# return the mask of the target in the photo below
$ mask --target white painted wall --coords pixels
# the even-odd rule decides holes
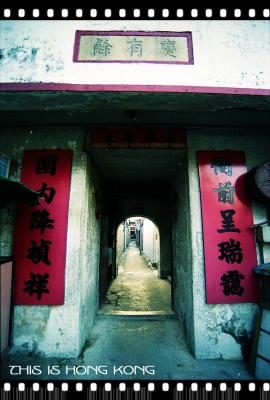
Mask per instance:
[[[143,228],[143,251],[147,256],[150,259],[151,263],[159,263],[159,235],[158,230],[154,223],[150,220],[148,219],[144,219]]]
[[[189,21],[185,20],[161,21],[107,21],[93,20],[74,21],[1,21],[1,82],[35,82],[58,83],[91,84],[176,85],[247,88],[270,88],[270,25],[268,21],[251,20],[247,21]],[[73,49],[76,30],[92,30],[175,31],[192,31],[195,65],[136,64],[104,63],[73,63]]]
[[[123,252],[125,248],[125,231],[124,226],[125,228],[125,222],[123,222],[118,226],[117,230],[116,239],[116,261],[117,263],[119,259]]]

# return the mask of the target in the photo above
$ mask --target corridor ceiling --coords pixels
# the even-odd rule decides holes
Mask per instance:
[[[79,125],[108,124],[175,124],[186,127],[209,126],[218,126],[265,127],[270,126],[270,96],[258,95],[188,93],[142,92],[89,92],[67,91],[0,91],[0,116],[2,125],[6,126],[25,125]],[[127,110],[137,110],[137,117],[132,119]]]
[[[90,153],[101,177],[107,182],[116,184],[117,183],[154,182],[162,182],[169,181],[174,175],[178,167],[182,166],[184,162],[183,158],[184,154],[183,150],[162,149],[147,149],[143,150],[139,149],[92,149]]]

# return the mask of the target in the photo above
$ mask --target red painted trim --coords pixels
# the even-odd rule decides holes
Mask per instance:
[[[154,61],[128,60],[95,60],[91,59],[87,60],[81,60],[75,59],[73,56],[73,62],[80,63],[111,63],[132,64],[136,63],[145,64],[162,64],[187,65],[191,65],[195,63],[188,61]],[[190,49],[188,49],[188,52],[190,58]]]
[[[157,92],[188,93],[197,93],[220,94],[232,94],[257,95],[270,96],[270,89],[239,88],[225,87],[197,86],[164,85],[146,85],[102,84],[87,84],[53,83],[12,83],[0,83],[0,91],[70,91],[93,92]]]
[[[179,37],[183,36],[185,37],[188,35],[192,35],[190,31],[177,32],[171,31],[83,31],[77,30],[76,33],[79,36],[87,35],[100,36],[164,36]]]
[[[163,64],[174,64],[193,65],[194,63],[193,51],[192,38],[192,32],[181,32],[159,31],[101,31],[81,31],[77,30],[75,33],[74,49],[73,54],[73,62],[82,63],[140,63]],[[81,36],[149,36],[156,37],[154,36],[175,37],[184,37],[187,39],[188,55],[188,61],[156,61],[124,60],[91,60],[93,59],[85,60],[78,60],[80,43]]]

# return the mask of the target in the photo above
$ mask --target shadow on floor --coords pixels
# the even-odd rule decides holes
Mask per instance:
[[[243,361],[213,360],[196,360],[188,349],[177,320],[173,316],[148,318],[140,317],[124,317],[112,315],[99,316],[80,356],[76,359],[54,358],[46,358],[36,354],[29,356],[16,354],[5,356],[2,361],[2,379],[11,380],[24,380],[28,379],[35,380],[121,380],[246,380],[252,379]],[[19,373],[18,366],[29,368],[28,374],[25,369],[18,375],[11,375],[10,368],[13,364],[17,366],[12,372]],[[55,366],[55,370],[60,372],[55,375],[48,375],[48,366]],[[33,373],[33,366],[38,366],[42,372],[41,376]]]

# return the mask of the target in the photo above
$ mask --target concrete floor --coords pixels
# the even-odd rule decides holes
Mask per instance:
[[[2,379],[11,380],[81,380],[146,380],[150,381],[159,380],[238,380],[253,379],[246,369],[244,362],[240,361],[210,360],[196,360],[192,355],[187,347],[181,328],[170,306],[170,283],[166,280],[160,280],[157,276],[157,271],[150,269],[136,247],[132,244],[123,258],[118,277],[111,286],[107,295],[107,302],[97,317],[95,324],[79,357],[75,359],[55,358],[46,358],[41,354],[34,353],[26,355],[6,353],[2,360]],[[55,374],[48,374],[48,366],[55,366]],[[34,374],[33,366],[38,366],[42,374]],[[18,374],[12,376],[10,366],[16,366],[13,372]]]
[[[45,380],[127,380],[243,380],[252,380],[246,369],[245,364],[241,361],[209,360],[195,360],[189,351],[178,324],[174,316],[134,317],[114,315],[102,315],[97,318],[95,325],[81,354],[77,359],[45,358],[40,355],[23,356],[19,354],[7,355],[2,360],[2,379],[9,380],[13,379],[20,380],[30,379]],[[42,375],[34,375],[23,370],[20,375],[13,376],[9,374],[9,365],[32,366],[39,366],[42,371]],[[56,375],[48,375],[48,366],[56,365],[60,373]],[[14,372],[19,372],[17,367]]]
[[[111,285],[106,296],[105,303],[102,308],[102,312],[107,313],[115,313],[119,311],[143,311],[141,312],[157,311],[165,313],[171,313],[171,286],[168,280],[158,279],[158,271],[150,268],[144,256],[140,254],[139,250],[134,242],[131,242],[128,249],[120,258],[118,268],[118,275]]]

